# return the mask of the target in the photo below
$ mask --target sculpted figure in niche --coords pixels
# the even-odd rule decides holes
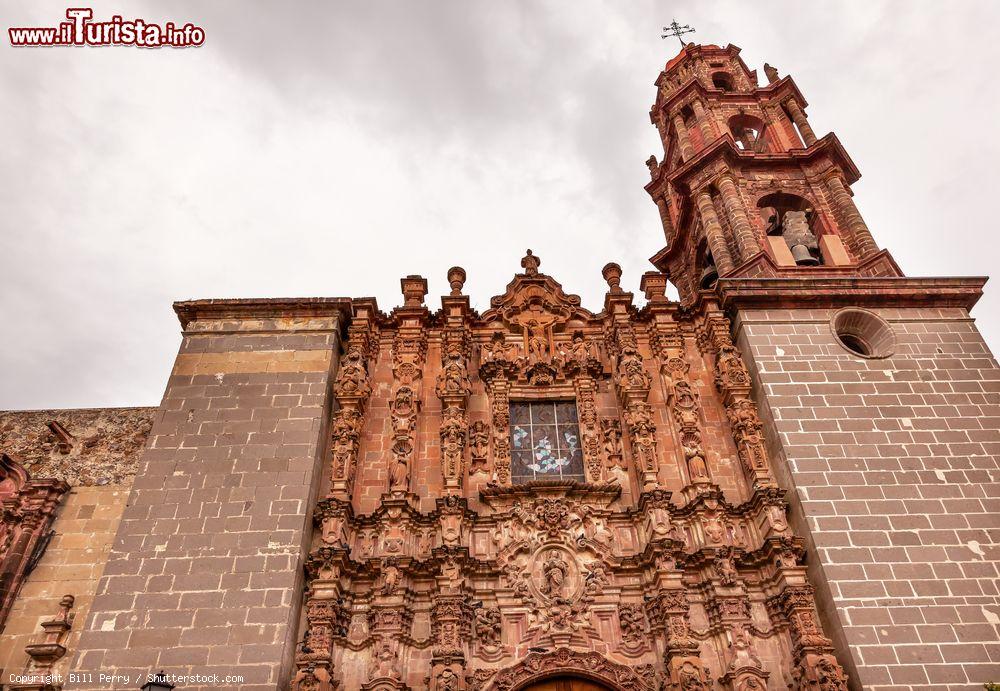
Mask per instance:
[[[578,330],[574,332],[572,340],[564,353],[567,359],[580,362],[585,362],[593,357],[593,352],[592,345],[586,340],[582,331]]]
[[[720,583],[724,586],[730,586],[734,585],[738,576],[738,573],[735,567],[732,553],[729,548],[725,548],[719,551],[715,559],[715,568],[720,579]]]
[[[619,620],[623,641],[628,644],[635,644],[641,642],[645,634],[644,627],[644,617],[641,604],[622,604],[619,608]]]
[[[486,472],[486,468],[488,455],[489,435],[486,423],[482,421],[476,421],[471,426],[469,436],[469,442],[471,459],[470,470],[473,473]]]
[[[449,668],[445,668],[439,675],[437,688],[441,691],[459,691],[459,680],[456,674]]]
[[[643,365],[642,358],[634,348],[630,346],[625,348],[619,362],[622,381],[623,385],[627,388],[648,388],[650,384],[650,378]]]
[[[680,687],[682,691],[702,691],[708,688],[701,676],[697,668],[689,662],[684,664],[679,673],[679,677]]]
[[[476,610],[475,621],[475,633],[477,638],[483,645],[492,646],[496,646],[500,644],[502,629],[502,621],[501,614],[498,608],[494,607],[487,607]]]
[[[615,419],[604,419],[602,423],[604,434],[604,450],[609,463],[612,467],[619,466],[624,466],[621,426],[619,421]]]
[[[543,577],[542,592],[552,598],[558,599],[563,597],[567,576],[568,578],[569,569],[561,554],[555,550],[551,550],[548,555],[542,569]]]
[[[525,324],[528,331],[528,350],[529,360],[531,363],[548,361],[549,357],[549,349],[548,340],[545,327],[535,320],[531,320]]]
[[[682,441],[682,445],[692,482],[705,482],[709,481],[706,465],[698,442],[690,435],[686,435]]]
[[[350,349],[341,362],[339,374],[337,380],[339,395],[363,394],[365,391],[367,374],[362,353],[357,347]]]
[[[605,565],[599,561],[594,561],[587,566],[588,570],[584,579],[584,590],[587,596],[593,596],[602,593],[605,587],[609,582],[609,577]]]
[[[401,573],[396,565],[389,563],[384,567],[382,577],[382,583],[378,592],[383,595],[392,595],[396,590],[401,580]]]
[[[404,440],[398,440],[393,448],[394,459],[390,474],[390,492],[407,492],[409,484],[409,470],[407,462],[407,456],[409,455],[410,447],[409,443]]]
[[[483,347],[481,354],[481,362],[513,362],[516,358],[517,352],[517,346],[513,344],[506,344],[504,333],[499,330],[493,332],[491,342]]]
[[[468,377],[464,359],[461,354],[457,349],[453,349],[449,352],[444,368],[442,379],[439,385],[439,394],[444,395],[459,395],[468,391],[469,387]]]

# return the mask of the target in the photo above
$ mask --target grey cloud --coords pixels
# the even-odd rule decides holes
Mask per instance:
[[[385,308],[399,303],[398,277],[415,271],[429,277],[432,296],[446,293],[446,267],[459,263],[469,271],[468,291],[479,308],[504,288],[526,246],[542,256],[543,268],[597,309],[605,288],[599,268],[611,259],[623,264],[625,285],[634,290],[663,238],[655,209],[641,188],[648,179],[643,160],[659,146],[647,114],[658,72],[679,46],[658,38],[659,28],[673,17],[696,26],[698,41],[739,44],[751,69],[767,61],[792,74],[810,102],[809,115],[818,132],[836,131],[865,175],[855,188],[858,203],[877,239],[911,275],[988,274],[1000,256],[992,237],[998,97],[990,87],[998,52],[989,30],[1000,18],[1000,5],[987,1],[962,3],[942,26],[931,2],[821,3],[754,2],[678,3],[536,2],[223,2],[99,4],[94,13],[193,21],[206,27],[207,44],[195,50],[79,49],[18,50],[0,45],[0,86],[7,97],[0,121],[8,141],[0,168],[0,270],[5,280],[0,310],[0,408],[146,404],[157,402],[179,339],[169,301],[192,297],[375,294]],[[48,0],[4,4],[0,16],[5,26],[57,22],[66,7]],[[1000,302],[991,287],[974,313],[991,343],[1000,342]]]

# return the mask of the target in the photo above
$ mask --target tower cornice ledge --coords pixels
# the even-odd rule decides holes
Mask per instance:
[[[342,326],[351,320],[352,312],[352,302],[350,298],[336,297],[338,298],[251,298],[229,299],[204,299],[174,302],[173,307],[183,328],[187,329],[192,321],[209,320],[296,319],[325,318],[338,317]]]
[[[802,165],[810,162],[822,154],[828,154],[843,173],[846,184],[851,185],[862,177],[859,170],[835,134],[829,133],[807,148],[792,149],[782,153],[769,153],[745,151],[738,148],[732,136],[727,133],[701,151],[696,156],[661,179],[673,184],[690,188],[696,187],[700,180],[692,184],[692,180],[705,170],[710,162],[716,158],[723,158],[728,162],[738,162],[742,165],[769,164],[788,162]],[[656,180],[646,185],[645,189],[653,197],[656,192]],[[711,176],[719,175],[718,171],[712,171]]]
[[[722,307],[727,310],[764,308],[777,309],[806,308],[825,308],[845,306],[963,308],[970,311],[982,295],[988,277],[935,277],[931,278],[873,277],[802,277],[797,278],[740,279],[732,278],[720,278],[717,288]]]

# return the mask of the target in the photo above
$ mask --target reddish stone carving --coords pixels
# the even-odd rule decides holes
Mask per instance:
[[[642,674],[630,667],[614,663],[597,653],[587,653],[561,648],[550,653],[531,653],[513,667],[497,672],[485,671],[468,679],[470,691],[512,691],[539,680],[558,675],[575,676],[600,682],[622,691],[651,691],[654,687],[647,675]]]
[[[68,484],[60,480],[45,479],[31,480],[23,465],[4,452],[0,457],[0,504],[2,508],[2,524],[0,528],[0,625],[5,622],[16,596],[28,573],[40,557],[50,537],[49,531],[56,509],[69,488]]]

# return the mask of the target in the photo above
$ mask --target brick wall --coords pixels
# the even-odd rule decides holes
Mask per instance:
[[[829,323],[833,310],[764,310],[740,312],[734,324],[739,343],[755,375],[756,389],[783,484],[790,486],[797,529],[810,538],[809,569],[820,591],[821,607],[856,689],[981,689],[984,682],[1000,680],[1000,601],[997,560],[1000,555],[1000,370],[964,309],[874,309],[893,326],[897,340],[895,355],[886,359],[866,359],[850,355],[835,339]]]
[[[339,312],[312,319],[268,318],[199,319],[189,323],[126,508],[73,664],[74,671],[93,674],[92,683],[69,684],[68,688],[137,688],[136,674],[163,669],[172,674],[243,675],[242,689],[276,689],[289,678],[303,582],[301,558],[311,525],[310,517],[329,402],[329,384],[339,340]],[[103,681],[100,673],[129,675],[128,683]],[[184,690],[202,688],[196,683],[183,683]]]
[[[22,674],[29,659],[24,649],[26,645],[40,642],[45,638],[39,622],[51,619],[58,613],[58,601],[66,594],[75,596],[74,612],[76,621],[63,643],[70,651],[77,647],[83,625],[105,564],[129,494],[128,486],[104,486],[100,487],[76,487],[67,494],[52,527],[56,532],[44,554],[23,585],[7,619],[0,641],[0,666],[4,671],[4,682],[13,674]],[[53,672],[66,674],[70,660],[68,656],[54,665]]]

